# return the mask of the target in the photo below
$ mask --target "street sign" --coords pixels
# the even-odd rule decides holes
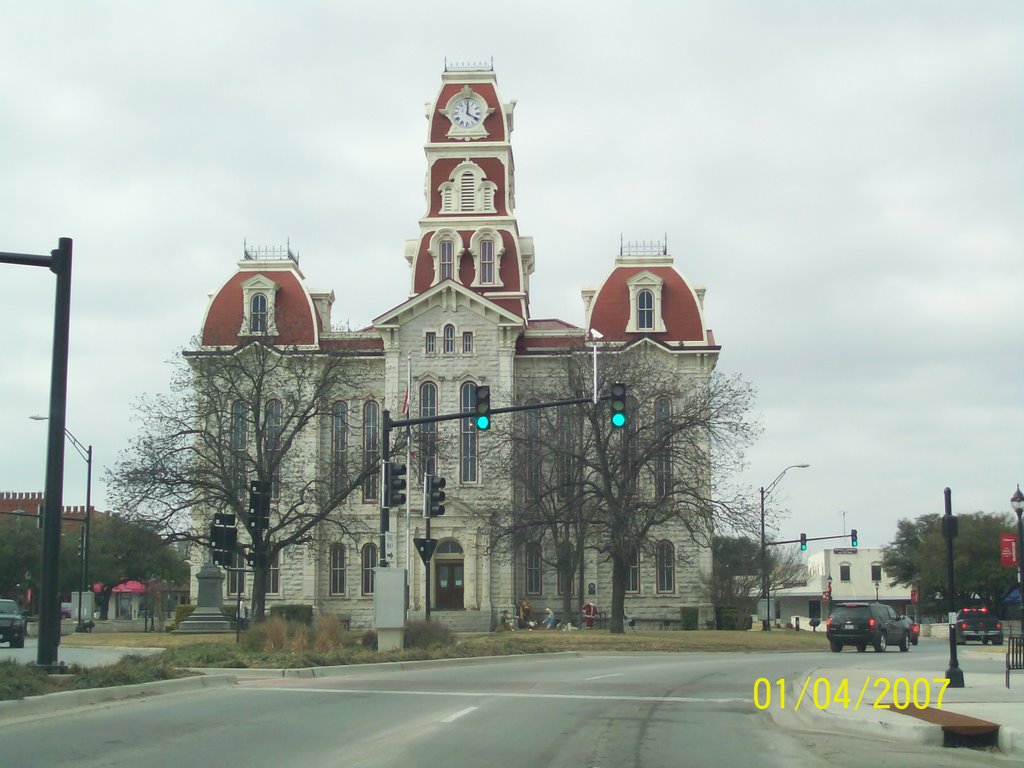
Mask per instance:
[[[424,565],[428,565],[438,544],[438,539],[414,538],[413,540],[416,548],[419,553]]]
[[[918,590],[915,588],[911,590],[910,595],[910,599],[912,604],[917,604],[918,600]]]
[[[387,531],[385,534],[385,561],[392,564],[395,560],[395,533],[391,531]]]
[[[1002,533],[1000,536],[1000,561],[1002,566],[1007,567],[1016,567],[1018,563],[1017,542],[1016,535],[1011,533]]]

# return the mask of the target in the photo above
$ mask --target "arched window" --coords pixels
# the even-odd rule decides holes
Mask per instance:
[[[542,550],[539,544],[527,546],[526,553],[526,594],[531,595],[538,595],[542,594],[543,575],[542,568]]]
[[[372,595],[374,592],[374,569],[377,564],[377,546],[371,542],[363,546],[361,554],[361,593],[364,595]]]
[[[453,325],[449,324],[444,326],[443,331],[443,352],[446,354],[453,354],[455,350],[454,342],[455,336],[455,329]]]
[[[347,406],[345,402],[339,401],[334,404],[332,430],[332,470],[334,494],[339,495],[344,492],[347,484],[347,459],[348,421]]]
[[[437,447],[437,423],[427,423],[420,426],[420,468],[419,472],[421,480],[424,474],[433,475],[437,473],[436,451]],[[421,418],[432,417],[438,414],[438,392],[437,385],[432,382],[424,382],[420,388],[420,400],[419,413]]]
[[[266,435],[266,454],[272,481],[271,494],[275,499],[280,497],[280,467],[281,459],[280,450],[282,423],[282,403],[278,400],[274,399],[267,402],[265,415]]]
[[[435,551],[435,554],[443,555],[448,554],[459,555],[464,554],[464,551],[460,544],[454,539],[445,539],[439,543]]]
[[[250,301],[250,329],[251,333],[267,333],[268,308],[267,299],[265,294],[261,293],[252,294]]]
[[[478,467],[478,459],[477,455],[478,443],[478,433],[470,418],[460,419],[461,429],[460,452],[460,482],[465,483],[477,483]],[[475,407],[475,383],[465,383],[461,386],[460,395],[461,412],[473,413]]]
[[[454,243],[450,240],[443,240],[440,244],[440,255],[439,280],[454,279]]]
[[[379,444],[378,403],[372,400],[365,403],[363,411],[363,468],[364,472],[363,495],[364,500],[373,500],[379,498],[379,473],[373,469],[377,462],[380,449]]]
[[[330,549],[330,595],[343,595],[346,590],[345,569],[346,565],[345,558],[345,548],[343,544],[338,543],[332,545]]]
[[[536,501],[542,495],[541,488],[542,460],[541,451],[528,449],[525,457],[527,470],[527,498],[532,501]],[[539,410],[529,410],[526,415],[526,446],[535,446],[540,444],[541,431],[540,414]]]
[[[238,497],[243,499],[248,491],[247,482],[247,431],[246,406],[243,401],[236,401],[232,404],[231,423],[231,444],[234,475],[237,486]]]
[[[658,452],[655,457],[654,468],[655,492],[657,496],[663,498],[669,495],[672,489],[671,417],[671,404],[669,398],[659,398],[654,405],[654,414],[658,443]]]
[[[625,590],[628,593],[640,593],[640,556],[638,548],[634,547],[628,554],[628,566]]]
[[[657,542],[657,591],[662,593],[675,592],[675,559],[674,546],[671,541],[664,540]]]
[[[494,283],[494,241],[490,239],[485,239],[480,241],[480,283],[489,285]]]
[[[645,289],[637,293],[637,322],[639,330],[654,330],[654,296],[652,291]]]

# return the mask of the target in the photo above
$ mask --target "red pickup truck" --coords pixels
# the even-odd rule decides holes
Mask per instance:
[[[956,618],[956,643],[961,646],[970,640],[979,640],[983,645],[991,642],[996,645],[1003,645],[1003,630],[1001,621],[985,607],[978,608],[965,608],[959,611]]]

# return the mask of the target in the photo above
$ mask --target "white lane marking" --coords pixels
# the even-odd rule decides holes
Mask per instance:
[[[459,711],[448,716],[443,718],[441,722],[446,723],[450,723],[463,716],[479,708],[478,707],[472,706]]]
[[[616,673],[612,674],[609,674],[591,677],[585,678],[586,681],[591,681],[603,679],[620,676],[622,676],[626,673]]]
[[[656,696],[607,695],[585,694],[558,694],[506,692],[456,691],[390,690],[366,689],[328,689],[276,686],[246,686],[247,691],[256,690],[270,692],[277,691],[299,693],[342,694],[360,694],[491,698],[520,698],[605,701],[647,702],[690,704],[706,704],[751,703],[751,699],[734,697],[718,698]]]

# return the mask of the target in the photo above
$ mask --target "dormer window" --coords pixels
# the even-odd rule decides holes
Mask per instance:
[[[637,322],[639,330],[654,331],[654,297],[652,292],[647,289],[643,289],[637,295]]]
[[[480,242],[480,281],[484,284],[492,284],[494,281],[494,244],[493,240],[487,239]]]
[[[459,280],[459,258],[464,248],[462,239],[458,232],[450,228],[443,228],[434,233],[429,243],[428,250],[433,260],[435,278],[431,284],[435,285],[444,280]]]
[[[504,253],[502,233],[490,227],[482,227],[472,235],[470,242],[470,251],[474,260],[474,280],[471,286],[476,287],[486,286],[501,287],[500,270],[501,257]]]
[[[454,244],[447,240],[440,243],[440,280],[454,279]]]
[[[250,332],[254,334],[262,333],[266,333],[268,316],[267,301],[266,295],[262,293],[258,293],[253,295],[250,301]]]
[[[495,213],[494,200],[498,185],[486,179],[482,168],[470,160],[466,160],[455,168],[447,180],[438,187],[441,197],[441,213]]]
[[[263,274],[257,274],[242,283],[243,305],[243,319],[239,332],[239,336],[256,335],[277,335],[275,306],[275,298],[280,286]]]
[[[626,331],[633,333],[662,333],[666,331],[662,311],[662,294],[664,282],[662,278],[647,269],[636,274],[627,281],[630,294],[630,316]]]

